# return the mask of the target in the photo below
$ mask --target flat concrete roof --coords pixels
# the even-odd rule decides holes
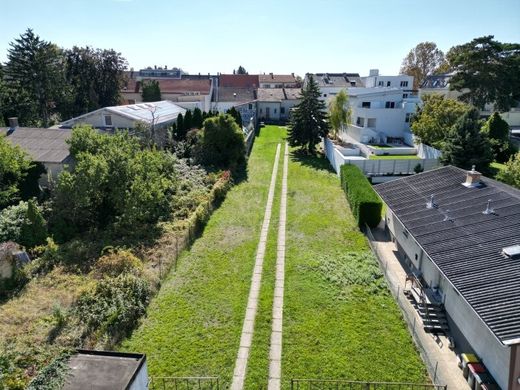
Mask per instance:
[[[115,389],[127,389],[134,379],[146,360],[146,356],[141,354],[83,350],[78,350],[78,352],[70,358],[69,363],[70,372],[63,388],[65,390],[77,390],[90,389],[94,390]]]

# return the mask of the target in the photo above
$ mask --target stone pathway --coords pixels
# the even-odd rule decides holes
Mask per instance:
[[[269,371],[268,390],[279,390],[281,386],[281,369],[282,347],[283,309],[284,285],[285,259],[286,210],[287,208],[287,187],[288,165],[288,145],[286,142],[285,146],[283,172],[280,207],[277,249],[276,271],[272,318],[272,330],[270,344],[269,363]]]
[[[265,212],[259,242],[257,249],[255,263],[244,321],[241,336],[240,343],[235,365],[231,390],[242,390],[244,387],[244,382],[247,369],[250,348],[251,348],[254,330],[254,324],[257,311],[258,300],[261,284],[263,265],[270,222],[278,169],[280,152],[281,147],[279,143],[277,146]],[[287,145],[285,154],[287,154]]]

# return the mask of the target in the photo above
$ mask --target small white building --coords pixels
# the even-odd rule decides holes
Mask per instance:
[[[364,83],[366,88],[385,87],[392,87],[406,89],[413,89],[413,76],[406,75],[388,76],[379,75],[379,69],[371,69],[368,76],[363,78]]]
[[[397,145],[404,144],[413,145],[410,123],[411,116],[416,112],[417,107],[421,102],[418,96],[407,90],[401,88],[385,87],[374,87],[372,88],[348,88],[349,102],[352,112],[352,122],[344,133],[356,141],[367,144],[392,144]]]
[[[320,99],[326,102],[328,102],[342,90],[345,90],[352,87],[364,87],[363,81],[358,73],[318,73],[312,74],[308,73],[305,77],[304,82],[304,88],[308,81],[311,75],[319,87],[321,94]]]
[[[102,108],[91,112],[68,120],[61,123],[59,127],[66,128],[70,128],[80,124],[88,124],[95,128],[104,130],[125,129],[134,129],[138,123],[144,123],[149,125],[153,125],[156,129],[166,128],[172,124],[175,123],[179,114],[185,115],[186,110],[180,106],[169,101],[164,101],[116,106]]]

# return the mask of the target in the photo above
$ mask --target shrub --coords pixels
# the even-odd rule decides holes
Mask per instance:
[[[36,377],[32,380],[27,388],[29,390],[49,390],[62,389],[70,369],[68,365],[68,361],[71,355],[68,351],[52,361],[51,363],[40,371]]]
[[[0,211],[0,242],[9,241],[9,240],[13,241],[18,242],[21,234],[21,228],[25,221],[28,207],[28,203],[21,201],[18,205],[14,205],[6,208]]]
[[[341,178],[341,185],[345,192],[353,213],[360,227],[366,224],[370,227],[376,227],[379,223],[381,219],[382,202],[375,192],[367,179],[359,168],[353,165],[342,165],[340,174]]]
[[[111,250],[109,253],[99,258],[94,266],[93,273],[95,277],[100,278],[107,276],[110,277],[116,277],[122,274],[130,273],[138,275],[143,267],[141,261],[128,250]]]
[[[46,222],[43,217],[40,210],[34,200],[29,200],[25,219],[20,230],[20,243],[26,247],[31,248],[44,243],[47,237],[47,233]]]

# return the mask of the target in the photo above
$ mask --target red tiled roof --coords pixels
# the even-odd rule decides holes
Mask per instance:
[[[244,88],[258,88],[259,84],[259,75],[227,75],[221,74],[219,78],[219,83],[221,87]]]
[[[211,81],[208,79],[155,79],[159,84],[159,86],[162,93],[175,93],[194,92],[198,92],[201,94],[209,94],[211,85]],[[150,79],[144,79],[141,81],[136,81],[136,79],[129,79],[126,86],[125,92],[140,92],[142,82]]]

